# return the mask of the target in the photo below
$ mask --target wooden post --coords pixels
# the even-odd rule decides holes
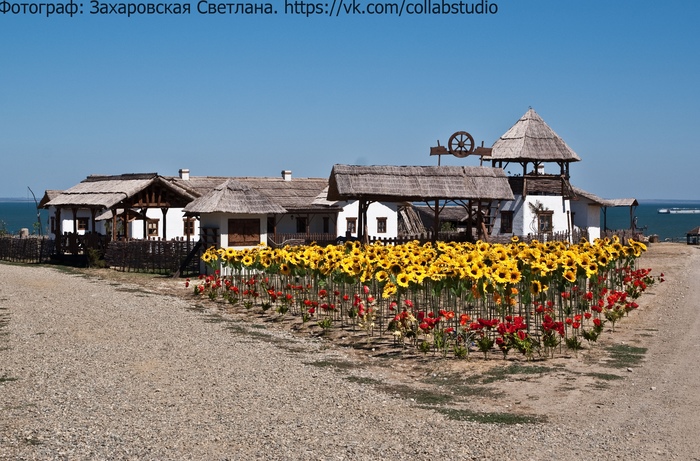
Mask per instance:
[[[164,207],[165,208],[161,208],[163,219],[163,234],[162,239],[163,241],[167,240],[167,216],[168,208]]]

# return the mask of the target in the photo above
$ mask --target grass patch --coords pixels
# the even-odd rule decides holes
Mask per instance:
[[[539,375],[554,371],[554,368],[545,366],[533,365],[512,364],[506,367],[495,367],[485,373],[481,383],[486,384],[503,380],[509,377],[517,375]]]
[[[487,424],[514,425],[517,424],[533,424],[546,422],[546,417],[533,415],[521,415],[517,414],[496,412],[480,413],[469,410],[449,408],[431,408],[451,420],[462,421],[469,421]]]
[[[8,375],[2,375],[4,376],[0,376],[0,383],[10,382],[14,381],[17,381],[17,378],[6,376]]]
[[[383,383],[382,382],[376,379],[367,377],[349,376],[348,375],[345,379],[351,382],[360,384],[365,385],[380,385]]]
[[[591,372],[589,373],[585,373],[585,376],[587,376],[595,378],[600,380],[609,381],[619,380],[623,379],[623,377],[619,375],[610,373],[605,373]]]
[[[321,360],[317,361],[309,362],[304,362],[305,364],[322,368],[335,368],[343,370],[347,370],[357,368],[357,365],[351,362],[339,360]]]
[[[644,358],[647,348],[632,346],[624,344],[609,346],[606,350],[609,355],[609,360],[603,365],[613,368],[625,368],[639,365]]]

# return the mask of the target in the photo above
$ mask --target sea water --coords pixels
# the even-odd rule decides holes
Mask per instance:
[[[649,200],[641,202],[634,210],[634,215],[637,219],[637,228],[642,230],[645,236],[655,234],[659,236],[660,240],[685,241],[687,232],[696,227],[700,226],[700,214],[659,214],[658,209],[663,208],[700,208],[700,201],[673,201]],[[35,234],[39,233],[37,222],[37,209],[34,201],[22,199],[0,199],[0,231],[4,230],[12,234],[17,234],[23,228],[28,228],[30,233]],[[631,220],[629,207],[608,208],[605,218],[608,229],[629,229]],[[48,227],[48,210],[40,210],[41,231],[46,235]],[[604,223],[604,217],[601,211],[601,228]]]
[[[41,232],[47,234],[48,224],[48,211],[42,209],[37,213],[36,203],[32,200],[16,199],[0,199],[0,232],[4,231],[13,234],[18,234],[22,228],[27,228],[30,234],[40,234],[38,221],[41,220]]]
[[[634,210],[634,215],[637,219],[637,227],[646,236],[657,234],[662,241],[685,241],[687,233],[700,225],[700,214],[659,214],[658,210],[664,208],[700,208],[700,201],[674,201],[649,200],[645,201],[639,201],[639,205]],[[607,208],[607,229],[629,229],[631,220],[629,207]],[[603,216],[601,216],[601,228],[603,225]]]

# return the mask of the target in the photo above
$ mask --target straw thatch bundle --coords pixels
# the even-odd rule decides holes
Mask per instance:
[[[208,193],[194,200],[184,207],[184,211],[188,213],[217,213],[253,214],[286,213],[285,209],[273,201],[268,197],[247,185],[236,180],[230,179],[216,187]]]
[[[514,125],[493,144],[491,154],[491,160],[540,162],[544,161],[555,162],[563,161],[568,162],[581,161],[579,157],[544,121],[531,107]]]
[[[459,200],[479,199],[488,200],[513,200],[513,195],[504,172],[500,169],[487,167],[449,166],[372,166],[334,165],[329,180],[328,200],[347,200],[360,199],[391,202],[412,201]]]

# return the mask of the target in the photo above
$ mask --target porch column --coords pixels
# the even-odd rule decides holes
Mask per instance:
[[[161,208],[163,219],[163,234],[162,238],[163,240],[167,240],[167,222],[166,215],[167,217],[168,208]]]
[[[77,217],[77,213],[78,209],[74,207],[74,208],[71,209],[73,214],[73,233],[77,235],[77,222],[78,218]]]
[[[55,224],[55,232],[56,248],[55,250],[57,254],[62,254],[62,231],[61,208],[57,207],[56,209],[55,216],[56,223]]]

